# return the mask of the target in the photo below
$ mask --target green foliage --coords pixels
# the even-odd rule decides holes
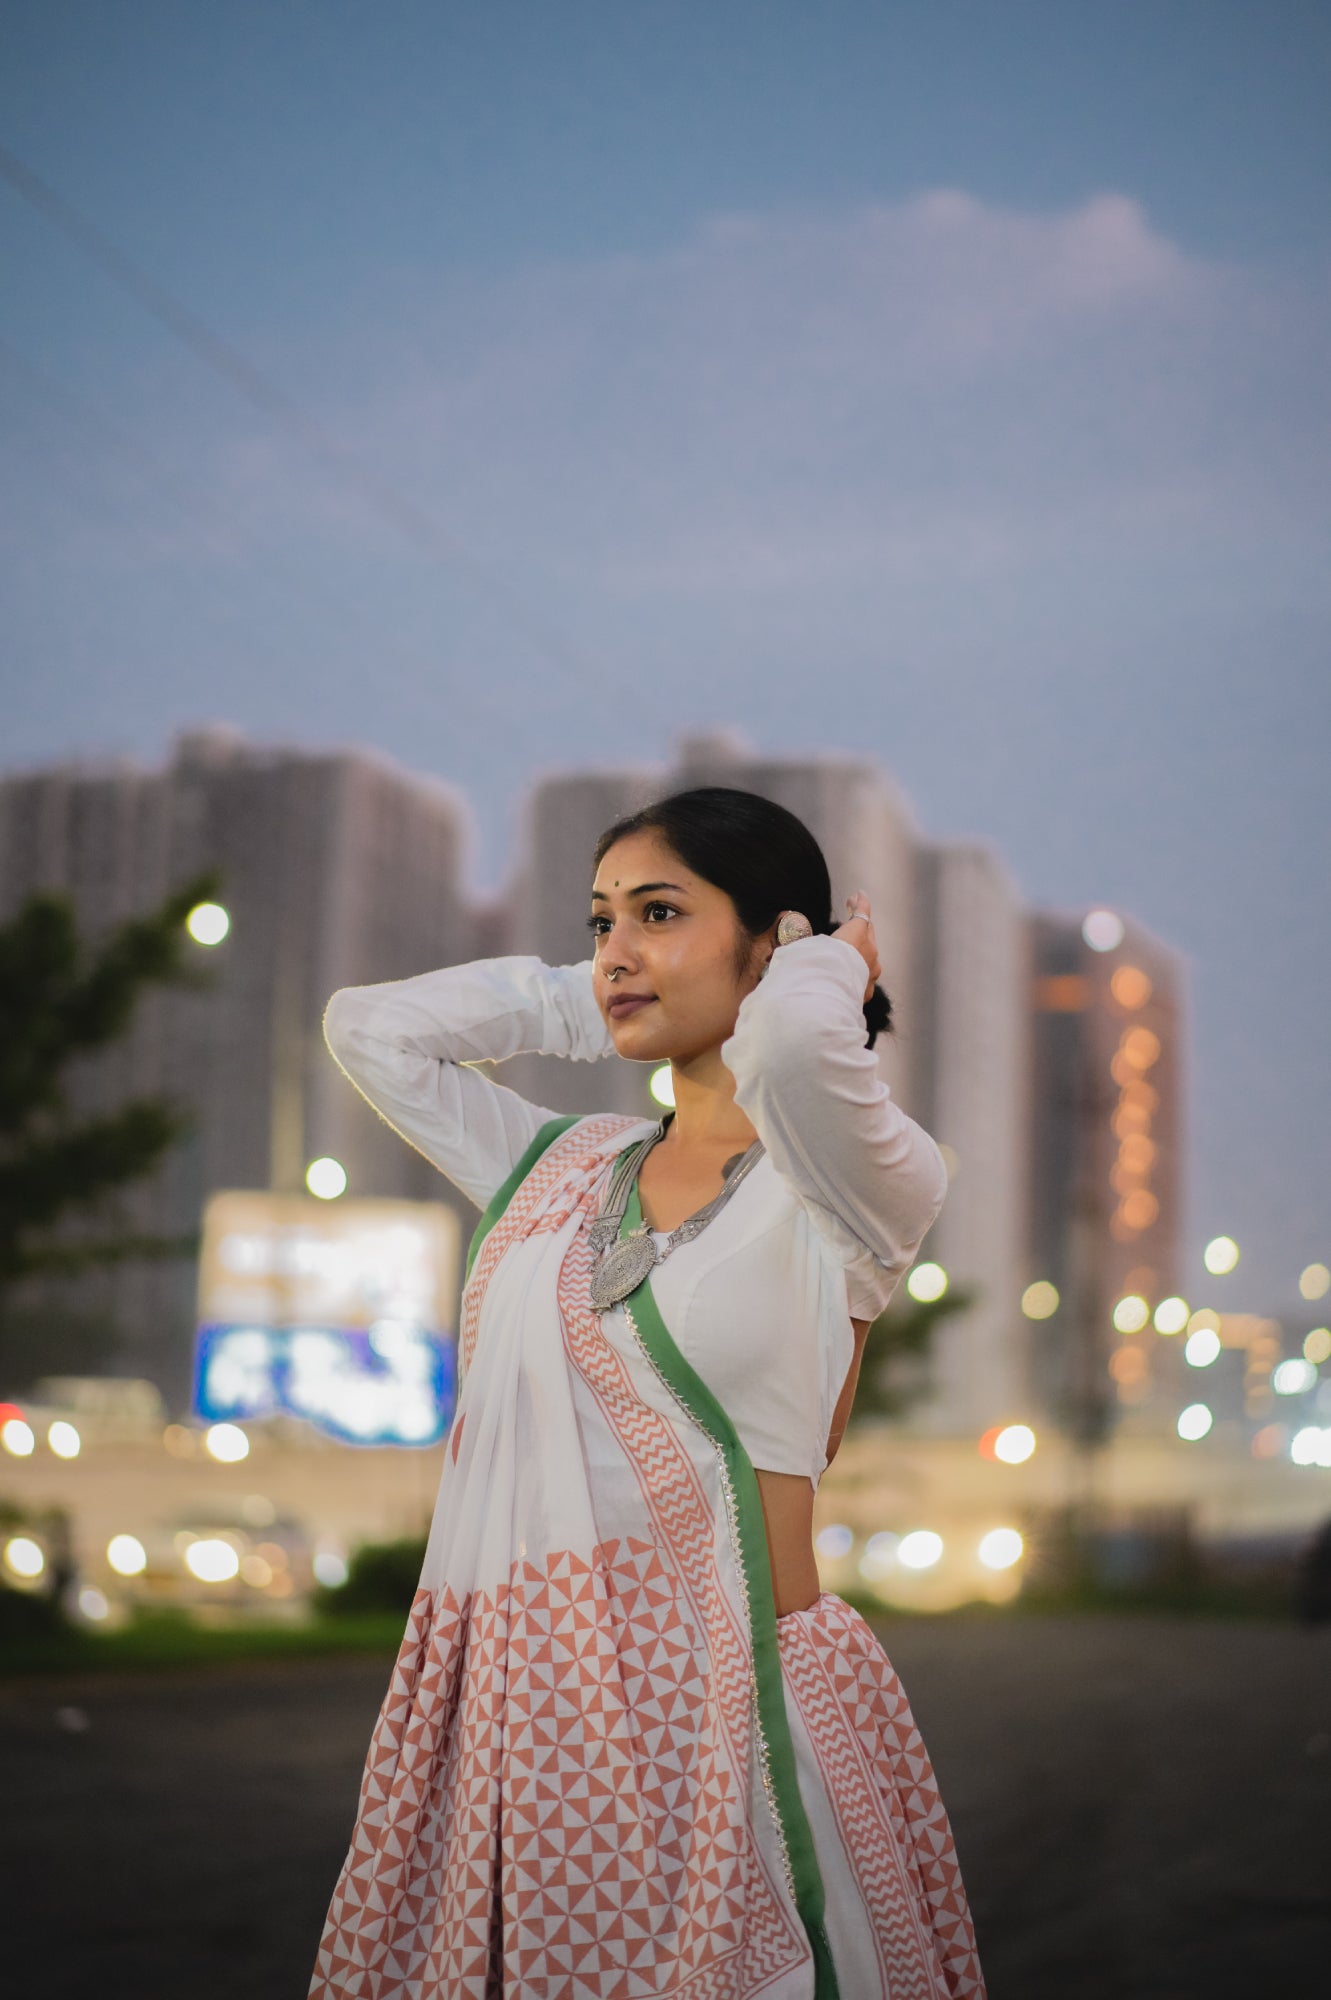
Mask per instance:
[[[95,944],[82,939],[70,898],[46,892],[33,895],[0,931],[0,1287],[42,1272],[72,1272],[129,1258],[179,1255],[195,1247],[194,1239],[146,1236],[111,1226],[106,1204],[119,1189],[146,1176],[190,1126],[186,1110],[162,1097],[140,1096],[107,1113],[81,1117],[70,1110],[67,1076],[75,1061],[106,1048],[125,1035],[143,991],[154,985],[205,985],[184,926],[190,909],[217,894],[219,879],[211,870],[172,892],[155,911],[123,922]],[[104,1233],[70,1235],[65,1225],[72,1219],[101,1221]]]
[[[900,1416],[929,1391],[928,1358],[933,1331],[943,1319],[967,1310],[975,1301],[976,1291],[964,1287],[950,1287],[937,1301],[917,1302],[904,1293],[868,1326],[848,1430],[862,1422]]]
[[[387,1543],[361,1545],[352,1556],[346,1582],[339,1587],[318,1586],[312,1600],[317,1612],[341,1618],[381,1612],[399,1614],[405,1619],[418,1586],[427,1546],[425,1538],[407,1538]]]
[[[68,1622],[58,1601],[49,1592],[21,1591],[0,1584],[0,1648],[25,1641],[59,1639],[69,1631]]]

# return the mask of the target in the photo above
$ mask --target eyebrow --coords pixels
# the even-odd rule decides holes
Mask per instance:
[[[664,889],[674,890],[680,893],[689,893],[680,885],[668,882],[650,882],[625,892],[628,898],[634,898],[649,892]],[[593,889],[591,893],[591,899],[609,901],[609,896],[604,892]]]

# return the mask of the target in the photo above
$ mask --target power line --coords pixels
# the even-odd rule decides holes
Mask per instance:
[[[608,692],[621,693],[622,687],[575,651],[524,603],[518,592],[469,552],[428,510],[399,493],[344,447],[239,348],[158,283],[94,224],[6,147],[0,144],[0,175],[26,203],[81,250],[207,368],[341,480],[407,541],[436,562],[465,574],[474,586],[498,604],[510,621],[578,687],[588,679],[600,680]],[[669,727],[662,713],[657,718],[663,729]]]
[[[182,484],[162,461],[124,426],[33,361],[0,334],[0,368],[7,368],[51,408],[69,420],[86,443],[105,457],[129,466],[147,489],[165,495],[177,512],[210,535],[220,532],[232,550],[254,553],[248,518],[211,488],[205,497]],[[299,605],[313,605],[342,621],[367,625],[365,609],[356,597],[341,590],[333,601],[325,581],[320,586],[324,602],[284,566],[265,565],[259,573],[266,588]],[[453,690],[451,701],[469,709],[473,720],[488,727],[503,723],[511,712],[498,690],[473,676],[460,694]],[[428,672],[438,672],[436,659],[417,654],[416,663]],[[382,649],[383,635],[376,624],[371,632],[377,649]],[[376,671],[382,671],[382,651],[376,650]],[[401,654],[403,641],[397,636],[394,649]]]

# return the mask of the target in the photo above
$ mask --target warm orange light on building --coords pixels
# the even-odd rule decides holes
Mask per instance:
[[[1160,1212],[1157,1197],[1147,1189],[1139,1187],[1124,1195],[1115,1216],[1125,1230],[1132,1234],[1138,1234],[1151,1227]]]
[[[1136,1070],[1145,1071],[1157,1061],[1161,1052],[1161,1044],[1157,1035],[1147,1028],[1138,1027],[1126,1031],[1119,1046],[1130,1065]]]
[[[1158,1152],[1150,1135],[1153,1114],[1158,1105],[1158,1094],[1141,1075],[1158,1061],[1162,1047],[1159,1037],[1148,1028],[1140,1026],[1124,1030],[1110,1066],[1112,1078],[1119,1086],[1119,1099],[1110,1125],[1120,1144],[1109,1176],[1111,1188],[1120,1199],[1110,1219],[1110,1233],[1116,1242],[1126,1243],[1152,1226],[1159,1214],[1159,1202],[1149,1185]],[[1152,991],[1150,979],[1133,967],[1119,967],[1114,974],[1111,989],[1122,1004],[1143,1005]],[[1125,1001],[1116,982],[1123,982],[1126,993],[1140,997]]]
[[[1073,1013],[1085,1011],[1089,997],[1088,979],[1079,974],[1055,974],[1038,977],[1034,983],[1035,1004],[1041,1011],[1050,1012]]]
[[[1135,1010],[1146,1004],[1152,996],[1153,988],[1150,978],[1138,968],[1130,965],[1124,965],[1115,969],[1110,981],[1110,991],[1115,1001],[1126,1010]]]

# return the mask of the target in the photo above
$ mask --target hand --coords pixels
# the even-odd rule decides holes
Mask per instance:
[[[861,921],[856,913],[862,912],[864,917],[869,916],[869,897],[863,892],[858,892],[847,900],[847,909],[852,912],[852,917],[831,934],[852,944],[865,960],[868,971],[868,980],[864,996],[866,1004],[872,995],[875,984],[881,976],[881,967],[872,921]]]

